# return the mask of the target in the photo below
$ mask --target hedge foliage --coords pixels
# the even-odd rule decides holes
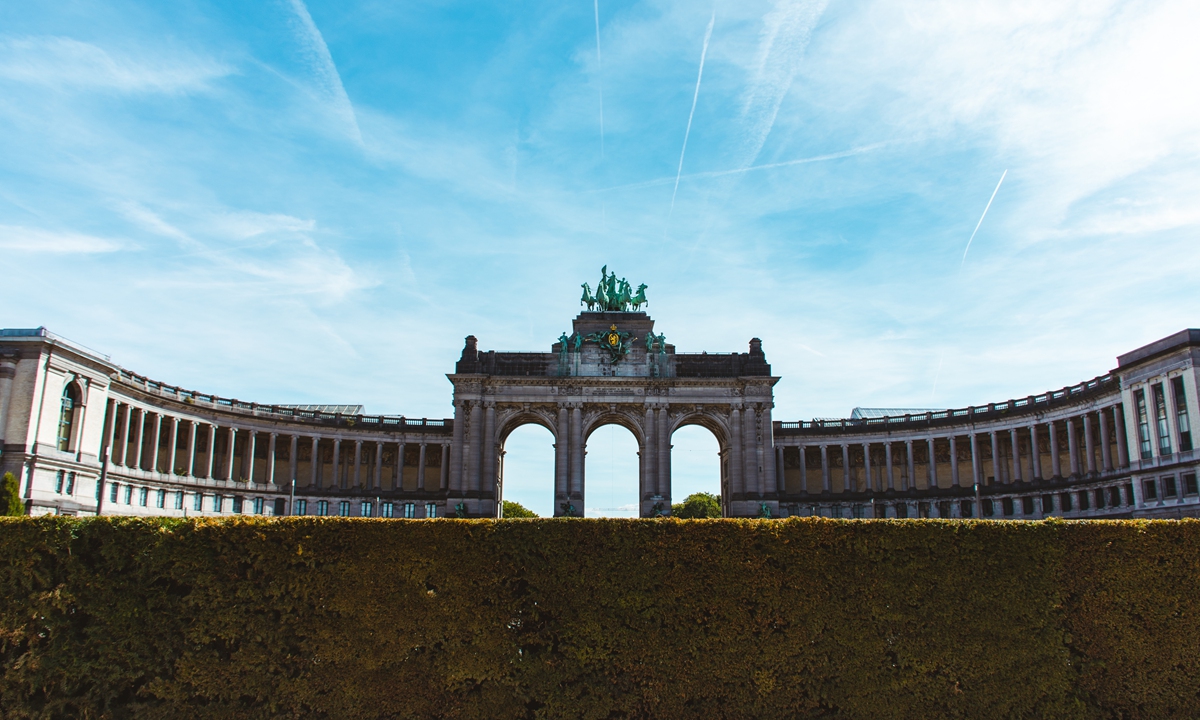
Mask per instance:
[[[1200,521],[1016,522],[777,520],[634,520],[424,521],[299,518],[276,520],[198,520],[76,519],[48,517],[0,520],[0,716],[11,718],[534,718],[1192,718],[1200,716]]]

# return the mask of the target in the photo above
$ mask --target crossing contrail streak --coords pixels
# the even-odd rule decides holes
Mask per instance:
[[[693,100],[689,114],[679,163],[672,196],[669,217],[673,210],[681,175],[688,138],[690,134],[690,129],[693,119],[698,97],[707,50],[715,21],[715,9],[714,9],[703,40],[702,51],[699,67],[697,81],[694,92]]]
[[[596,39],[597,55],[597,71],[599,94],[599,99],[600,113],[599,111],[600,125],[601,155],[603,160],[605,152],[604,143],[603,89],[602,84],[602,63],[600,39],[600,29],[598,11],[598,0],[594,0],[595,35]]]
[[[988,211],[1007,173],[1007,168],[1003,173],[985,208],[981,217],[970,237],[964,252],[960,266],[960,271],[965,263],[966,257],[972,242]]]

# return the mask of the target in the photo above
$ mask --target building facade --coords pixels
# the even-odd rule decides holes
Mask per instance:
[[[671,435],[680,427],[699,424],[712,432],[719,446],[722,503],[727,516],[1073,518],[1200,516],[1196,453],[1191,430],[1200,420],[1197,398],[1200,330],[1185,330],[1119,357],[1116,369],[1078,385],[1036,395],[953,410],[853,413],[849,419],[785,422],[772,419],[774,377],[757,338],[745,353],[678,353],[645,312],[612,303],[577,316],[572,331],[544,353],[483,352],[470,336],[452,374],[454,417],[439,419],[363,415],[360,406],[278,406],[217,397],[149,380],[44,329],[0,329],[0,471],[16,475],[29,513],[213,516],[236,514],[401,517],[495,517],[503,494],[504,442],[514,429],[530,422],[547,427],[555,441],[555,515],[581,515],[586,493],[584,454],[590,432],[612,422],[630,429],[639,445],[641,516],[669,515],[671,503]]]

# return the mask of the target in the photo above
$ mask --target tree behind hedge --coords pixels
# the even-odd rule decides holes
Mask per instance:
[[[672,504],[672,516],[683,519],[704,518],[719,518],[723,516],[719,497],[711,493],[699,492],[689,495],[682,503]]]
[[[502,504],[502,518],[533,518],[540,517],[535,513],[517,502],[505,500]]]
[[[6,472],[0,482],[0,516],[19,516],[25,514],[25,508],[19,492],[19,484],[15,476],[10,472]]]

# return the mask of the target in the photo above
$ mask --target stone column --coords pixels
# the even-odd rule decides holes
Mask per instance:
[[[1057,428],[1055,420],[1048,422],[1049,436],[1049,448],[1051,460],[1051,472],[1053,478],[1061,478],[1061,461],[1057,441]]]
[[[360,471],[361,467],[362,445],[362,440],[354,440],[354,451],[353,474],[351,482],[347,483],[351,488],[366,486],[362,479]]]
[[[907,478],[902,489],[907,490],[915,489],[915,464],[913,454],[913,441],[909,439],[905,441],[907,473]]]
[[[584,452],[582,420],[582,409],[580,403],[574,403],[571,411],[571,421],[572,457],[571,480],[568,496],[572,499],[581,495],[584,481]],[[583,507],[579,507],[580,513]]]
[[[1088,475],[1092,475],[1096,474],[1095,451],[1091,421],[1091,412],[1086,412],[1083,417],[1084,425],[1084,444],[1086,456],[1086,461],[1085,465]]]
[[[802,444],[798,446],[799,456],[799,461],[801,493],[806,494],[808,493],[806,466],[806,446]]]
[[[246,480],[248,487],[252,486],[254,479],[257,442],[257,432],[253,430],[248,430],[248,438],[246,458],[246,465],[247,469],[246,476]]]
[[[128,404],[124,404],[125,412],[122,424],[121,438],[122,438],[120,454],[120,458],[117,464],[128,467],[127,461],[129,441],[129,434],[131,423],[131,419],[134,408]]]
[[[320,488],[320,480],[319,471],[322,463],[319,454],[319,445],[320,437],[315,435],[311,438],[310,487],[315,488]]]
[[[407,442],[400,441],[397,445],[397,454],[398,452],[394,482],[393,490],[403,490],[406,449]]]
[[[378,491],[381,490],[382,463],[383,445],[382,441],[375,441],[374,459],[373,488]]]
[[[1022,469],[1020,460],[1018,431],[1015,428],[1010,430],[1010,439],[1012,459],[1011,460],[1011,476],[1012,482],[1017,483],[1022,482]]]
[[[953,487],[960,487],[960,481],[958,463],[956,437],[954,434],[949,437],[950,462],[951,468],[951,481]]]
[[[933,437],[927,438],[928,456],[929,457],[928,472],[929,488],[934,489],[938,487],[937,471],[936,467],[935,440]]]
[[[234,475],[234,467],[236,444],[237,429],[231,426],[229,429],[229,439],[226,466],[226,478],[227,483],[236,479]]]
[[[786,490],[786,480],[782,475],[784,471],[785,465],[783,457],[783,446],[776,446],[774,454],[774,471],[772,475],[775,487],[771,492],[782,492]]]
[[[998,484],[1003,483],[1001,458],[1000,453],[1000,445],[997,431],[990,432],[991,438],[992,461],[994,482]]]
[[[159,470],[160,464],[159,460],[161,439],[164,422],[164,416],[160,413],[155,413],[155,419],[153,425],[153,430],[151,448],[151,460],[149,470],[152,472],[162,472]]]
[[[853,490],[853,486],[852,473],[849,458],[849,446],[846,444],[841,444],[843,479],[843,492],[849,492]]]
[[[16,372],[17,360],[15,356],[11,355],[0,359],[0,450],[5,443],[7,431],[7,423],[13,395],[12,388]],[[117,418],[117,412],[119,404],[114,404],[113,424],[115,428]],[[108,456],[112,459],[112,449]]]
[[[179,418],[174,416],[170,417],[171,424],[169,438],[169,446],[166,470],[168,474],[174,476],[175,470],[176,452],[178,441]]]
[[[1078,441],[1075,429],[1074,418],[1069,418],[1066,420],[1068,440],[1068,448],[1070,463],[1071,476],[1076,477],[1080,475],[1080,465],[1078,455]]]
[[[335,436],[332,440],[332,455],[331,480],[330,487],[335,488],[345,488],[340,471],[340,451],[341,439]]]
[[[210,480],[214,480],[215,460],[215,440],[217,429],[216,424],[209,424],[207,433],[208,437],[207,459],[206,463],[207,469],[205,477]]]
[[[665,502],[670,496],[671,479],[670,470],[671,434],[668,407],[664,405],[658,410],[658,423],[656,435],[658,446],[658,458],[657,467],[658,471],[657,494],[663,496]]]
[[[495,421],[495,402],[491,400],[485,402],[485,419],[482,443],[483,462],[482,467],[483,477],[481,489],[486,492],[494,492],[496,488],[497,476],[497,468],[496,463],[497,457]]]
[[[894,482],[892,456],[892,444],[890,438],[885,444],[885,461],[887,488],[888,491],[892,491],[895,489]]]
[[[138,415],[137,425],[134,427],[135,435],[135,439],[133,443],[136,448],[136,453],[133,459],[133,464],[127,466],[136,469],[142,469],[144,447],[145,411],[139,408],[137,411]]]
[[[417,489],[423,492],[426,488],[425,484],[426,470],[426,450],[427,444],[423,437],[419,447],[419,452],[417,476]]]
[[[566,403],[558,403],[557,430],[555,440],[555,459],[556,463],[555,478],[555,515],[559,512],[558,503],[561,498],[565,498],[569,493],[570,451],[569,415]],[[650,410],[647,410],[647,416],[650,417]]]
[[[832,492],[831,487],[831,483],[828,459],[828,446],[823,443],[820,447],[822,473],[823,491],[828,494]]]
[[[1129,460],[1127,440],[1127,435],[1123,405],[1113,405],[1117,447],[1117,464],[1119,468],[1125,468],[1129,466]],[[1137,487],[1137,483],[1135,483],[1135,490]]]
[[[745,466],[744,482],[747,494],[756,497],[760,497],[762,489],[760,482],[757,452],[758,450],[756,409],[753,404],[749,404],[744,408],[743,421],[743,458]]]
[[[276,457],[277,443],[277,433],[272,432],[269,435],[268,453],[265,482],[269,485],[275,484]]]
[[[289,484],[296,483],[298,471],[298,436],[293,433],[290,437],[289,460],[289,471],[287,480]]]
[[[977,438],[977,434],[973,432],[969,436],[969,441],[971,454],[972,474],[972,485],[981,484],[981,468],[979,460],[979,451]]]
[[[745,492],[742,431],[742,425],[740,408],[736,407],[731,408],[730,421],[731,438],[730,445],[730,472],[731,492],[736,495],[744,495]]]
[[[1033,480],[1039,480],[1044,479],[1042,471],[1040,455],[1040,451],[1037,427],[1036,423],[1029,426],[1031,445],[1031,461]]]
[[[458,491],[462,486],[464,451],[464,431],[463,427],[466,421],[467,409],[464,401],[456,401],[454,404],[455,410],[448,481],[451,492]]]
[[[777,475],[777,467],[782,467],[782,462],[778,461],[777,454],[774,450],[772,412],[771,403],[764,403],[761,419],[762,427],[762,440],[760,444],[763,462],[763,478],[765,485],[765,494],[769,497],[773,497],[778,493],[780,486]]]
[[[468,467],[469,484],[466,489],[476,492],[480,490],[485,441],[484,437],[485,431],[483,424],[483,409],[481,401],[473,401],[470,413],[469,441],[470,453],[470,461]]]
[[[449,460],[450,450],[450,446],[442,443],[441,449],[440,484],[440,490],[446,490],[449,485],[449,479],[450,465]]]
[[[187,457],[186,475],[190,477],[194,477],[196,449],[196,437],[199,427],[199,423],[195,421],[189,421]]]
[[[870,447],[870,443],[866,442],[862,444],[864,457],[865,490],[868,492],[874,492],[874,485],[871,468]]]
[[[639,502],[649,496],[657,494],[658,477],[657,466],[658,454],[657,450],[656,413],[652,406],[647,405],[645,409],[644,430],[644,448],[641,459],[640,470],[642,475],[639,490]]]
[[[1102,466],[1105,473],[1111,472],[1113,469],[1111,447],[1111,440],[1106,409],[1102,408],[1098,413],[1100,429],[1101,453]]]

